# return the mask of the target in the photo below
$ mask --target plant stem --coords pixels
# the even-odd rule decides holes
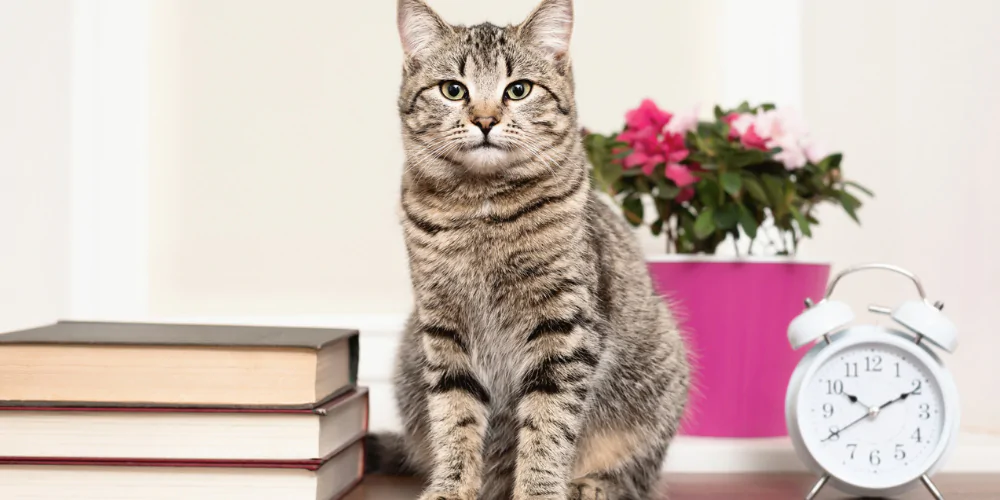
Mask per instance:
[[[735,237],[731,240],[733,241],[733,246],[735,250],[737,258],[739,255],[740,257],[740,251],[737,240]]]

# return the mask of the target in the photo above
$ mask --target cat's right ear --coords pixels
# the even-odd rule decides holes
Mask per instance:
[[[434,43],[452,31],[450,26],[445,22],[422,0],[397,0],[397,18],[398,28],[404,52],[408,60],[413,59],[420,59]]]

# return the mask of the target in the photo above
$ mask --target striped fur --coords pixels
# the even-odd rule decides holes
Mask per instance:
[[[399,105],[406,156],[400,208],[416,303],[398,354],[395,377],[396,393],[405,428],[401,435],[377,434],[370,437],[368,472],[424,475],[428,482],[423,500],[527,499],[638,500],[650,498],[663,460],[686,404],[689,370],[682,338],[664,301],[655,294],[635,239],[621,220],[591,189],[578,129],[568,46],[572,14],[571,0],[545,0],[522,25],[503,27],[485,24],[469,27],[448,25],[419,0],[399,0],[399,21],[406,56]],[[440,92],[441,81],[458,80],[469,90],[465,99],[451,102]],[[503,99],[506,86],[521,79],[535,83],[527,99]],[[486,114],[497,122],[487,135],[472,121]],[[496,146],[477,149],[485,137]]]

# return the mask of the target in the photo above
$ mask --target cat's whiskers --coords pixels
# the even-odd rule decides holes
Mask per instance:
[[[463,131],[451,132],[425,145],[415,145],[410,147],[407,151],[407,155],[413,155],[412,159],[408,157],[405,163],[404,173],[416,166],[422,165],[426,161],[432,158],[439,158],[446,157],[460,146],[460,142],[457,139],[462,135]]]

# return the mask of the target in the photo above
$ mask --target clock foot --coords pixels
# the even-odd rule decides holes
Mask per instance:
[[[818,481],[807,495],[804,500],[813,500],[819,493],[830,479],[830,475],[823,475]],[[938,500],[942,500],[939,496]]]
[[[921,476],[921,480],[925,486],[931,494],[937,500],[944,500],[942,495],[930,478],[927,474]]]

